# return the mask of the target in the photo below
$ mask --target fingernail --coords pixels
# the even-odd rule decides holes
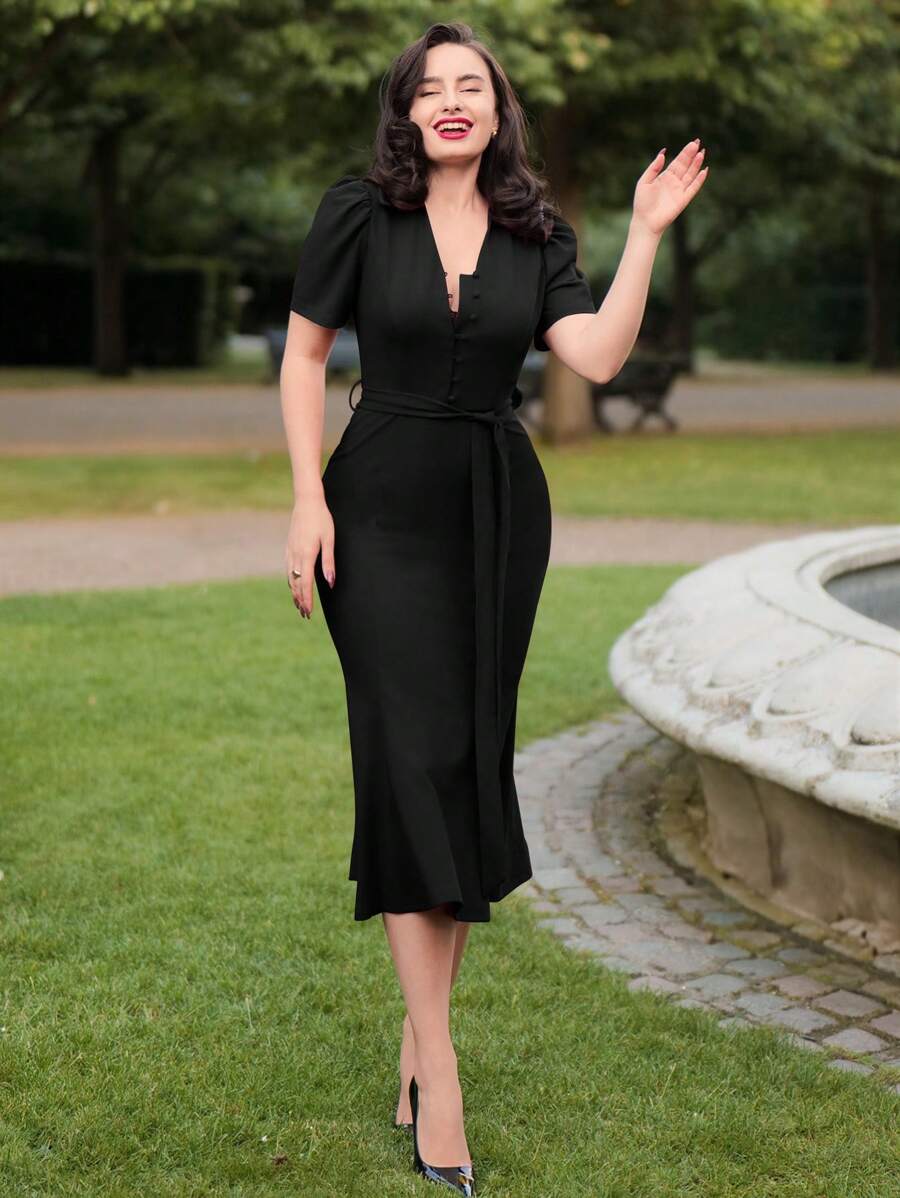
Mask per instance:
[[[331,588],[333,588],[335,580],[335,576],[333,571],[329,571],[326,575],[327,580]]]
[[[659,152],[658,150],[658,154],[666,152],[665,151],[666,147],[663,147]]]

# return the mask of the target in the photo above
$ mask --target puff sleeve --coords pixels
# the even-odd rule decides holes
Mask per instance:
[[[293,285],[290,309],[327,328],[343,328],[354,309],[371,213],[371,198],[369,190],[361,178],[349,175],[341,178],[326,189],[320,201],[301,251]]]
[[[565,316],[578,313],[594,314],[596,310],[586,276],[576,265],[577,249],[577,239],[573,227],[561,217],[554,217],[554,226],[549,238],[542,248],[545,265],[545,278],[542,308],[534,334],[535,347],[542,352],[550,350],[542,336],[556,321]]]

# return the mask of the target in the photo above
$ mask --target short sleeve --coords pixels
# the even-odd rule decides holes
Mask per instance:
[[[371,194],[361,178],[347,175],[326,189],[315,213],[309,232],[301,249],[292,292],[291,310],[327,328],[343,328],[354,309],[371,212]]]
[[[550,350],[543,336],[556,321],[565,316],[580,313],[594,314],[596,310],[586,276],[576,265],[577,249],[577,238],[572,226],[561,217],[554,217],[554,226],[550,237],[542,248],[546,268],[542,309],[534,334],[535,347],[542,352]]]

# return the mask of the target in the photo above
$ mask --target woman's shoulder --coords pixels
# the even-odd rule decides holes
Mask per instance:
[[[331,208],[345,210],[349,213],[355,211],[359,214],[367,213],[371,206],[372,200],[371,184],[360,176],[347,174],[342,176],[327,187],[322,198]]]
[[[553,211],[548,213],[543,217],[550,226],[550,231],[544,244],[552,250],[569,245],[577,240],[574,228],[561,213]]]
[[[542,256],[547,275],[551,276],[568,268],[576,262],[579,250],[577,233],[571,223],[561,213],[553,212],[545,215],[545,220],[552,225],[545,241],[540,243]]]
[[[300,253],[291,306],[293,310],[326,328],[342,328],[352,312],[357,289],[359,268],[368,243],[371,203],[368,188],[359,176],[343,175],[324,189]]]

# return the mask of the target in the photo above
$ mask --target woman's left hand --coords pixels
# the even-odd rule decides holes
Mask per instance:
[[[640,221],[654,234],[660,235],[695,196],[707,178],[708,167],[701,168],[705,149],[700,148],[700,138],[687,144],[666,168],[663,149],[661,150],[640,177],[636,186],[633,207],[634,218]]]

